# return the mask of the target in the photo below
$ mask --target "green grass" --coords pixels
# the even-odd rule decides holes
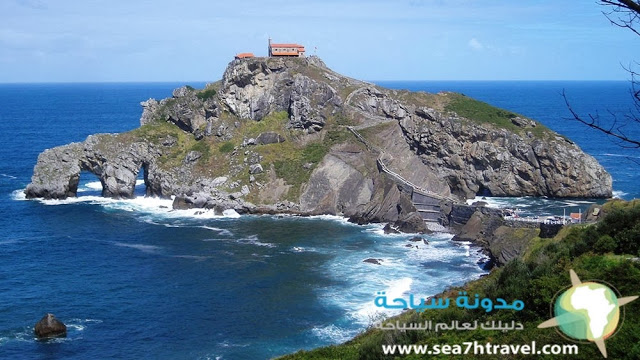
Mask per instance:
[[[229,153],[234,150],[235,146],[232,142],[228,141],[229,142],[225,142],[219,146],[219,151],[222,153]]]
[[[201,157],[202,161],[208,161],[210,158],[212,153],[210,144],[209,144],[204,140],[199,140],[201,141],[197,141],[192,145],[190,150],[199,152],[203,155]]]
[[[285,110],[279,112],[274,112],[268,115],[259,121],[246,121],[242,130],[241,128],[241,134],[247,137],[257,137],[261,133],[270,131],[279,133],[285,137],[292,133],[285,128],[288,121],[288,114]]]
[[[297,145],[290,141],[284,143],[261,146],[257,149],[265,158],[266,163],[270,162],[274,164],[274,168],[277,176],[285,180],[291,187],[287,195],[287,200],[293,201],[297,201],[300,195],[302,185],[308,181],[313,170],[317,165],[326,155],[335,144],[351,141],[355,142],[353,135],[343,128],[335,128],[327,131],[327,132],[322,140],[310,143],[303,146]],[[311,165],[305,168],[307,164]]]
[[[445,107],[445,111],[450,111],[454,112],[460,116],[481,124],[487,123],[499,128],[508,130],[522,135],[525,131],[529,131],[537,137],[543,137],[551,132],[543,125],[538,122],[536,127],[523,129],[512,122],[512,119],[518,117],[527,118],[513,112],[498,108],[483,102],[473,99],[461,94],[449,93],[449,102]]]
[[[538,324],[552,317],[550,306],[558,292],[570,286],[569,269],[574,269],[582,280],[596,280],[606,281],[617,289],[622,296],[640,295],[640,262],[632,260],[640,248],[640,234],[637,230],[640,223],[640,203],[615,204],[618,209],[610,213],[597,225],[565,227],[554,239],[535,239],[522,259],[517,259],[494,271],[488,276],[469,283],[463,287],[449,289],[436,297],[449,297],[453,302],[461,290],[487,298],[520,299],[526,303],[523,311],[503,310],[488,313],[481,309],[463,309],[453,306],[446,309],[428,310],[421,314],[411,310],[386,321],[414,323],[429,320],[435,323],[486,321],[521,322],[525,328],[521,331],[490,331],[486,330],[429,332],[425,331],[386,331],[371,329],[345,344],[300,352],[282,357],[287,360],[298,359],[424,359],[416,355],[390,357],[381,353],[381,344],[459,344],[470,341],[489,342],[496,344],[525,344],[535,340],[537,344],[576,344],[559,335],[554,329],[537,329]],[[640,299],[624,307],[624,321],[617,333],[606,341],[609,359],[640,359]],[[536,356],[536,359],[601,359],[601,355],[594,343],[580,343],[578,356]],[[596,245],[604,235],[614,240],[616,246],[608,250],[599,249]],[[433,355],[429,359],[468,359],[469,355]],[[506,359],[529,359],[524,355],[500,356]],[[481,358],[497,358],[489,356]]]

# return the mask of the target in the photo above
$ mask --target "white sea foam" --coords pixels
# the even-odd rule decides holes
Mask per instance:
[[[604,154],[597,154],[600,156],[619,157],[630,158],[633,158],[640,159],[640,156],[633,156],[621,154],[603,153]]]
[[[77,324],[73,324],[67,323],[66,325],[68,329],[74,330],[77,331],[84,331],[86,327],[83,325]]]
[[[12,192],[12,199],[15,200],[19,201],[23,201],[27,200],[26,198],[25,189],[19,189]]]
[[[210,226],[199,226],[199,228],[201,228],[209,230],[218,232],[220,235],[225,236],[233,236],[233,234],[232,232],[228,230]]]
[[[117,246],[131,248],[139,250],[146,253],[156,253],[163,249],[161,247],[153,245],[139,244],[124,243],[120,242],[114,242],[113,244]]]
[[[312,215],[314,216],[310,216],[307,218],[313,219],[317,219],[335,221],[347,224],[353,224],[347,220],[350,218],[334,215]]]
[[[212,256],[208,256],[190,255],[175,255],[172,257],[177,258],[181,258],[185,259],[196,260],[196,262],[199,262],[207,260],[213,258]]]
[[[367,224],[362,231],[366,233],[370,233],[385,237],[394,238],[401,238],[409,236],[421,235],[418,233],[385,233],[384,228],[386,224]],[[359,224],[355,226],[360,226]]]
[[[89,195],[85,196],[71,197],[62,200],[52,199],[34,199],[44,204],[50,206],[69,205],[82,203],[99,205],[106,209],[126,211],[152,215],[152,219],[147,216],[141,218],[142,221],[154,224],[170,227],[178,227],[181,225],[168,224],[159,219],[168,219],[187,218],[200,220],[211,219],[237,218],[241,216],[235,210],[231,209],[225,210],[222,215],[216,215],[214,209],[199,209],[173,210],[172,206],[173,200],[155,197],[138,197],[131,199],[117,199],[107,198],[100,196]],[[12,196],[14,200],[26,200],[24,189],[13,191]],[[98,182],[87,183],[89,188],[96,187]]]
[[[341,343],[345,342],[349,340],[355,335],[356,335],[357,331],[346,329],[332,324],[327,326],[317,326],[312,328],[311,331],[313,335],[325,341],[328,341],[332,343]]]
[[[240,347],[242,348],[247,347],[251,344],[246,344],[232,343],[226,340],[217,344],[217,345],[225,348],[234,347]]]
[[[614,198],[622,199],[629,194],[627,193],[622,191],[614,190],[612,196]]]
[[[392,316],[400,313],[403,309],[384,309],[376,306],[373,300],[377,294],[371,294],[371,298],[367,301],[359,305],[355,311],[351,315],[357,322],[363,325],[368,325],[381,316]],[[402,298],[404,294],[409,292],[413,283],[413,279],[406,277],[384,282],[385,287],[383,291],[387,299],[391,299]]]
[[[470,254],[468,250],[471,248],[467,245],[452,243],[446,240],[439,240],[431,238],[428,244],[420,243],[418,244],[419,248],[407,248],[403,242],[400,246],[406,251],[405,256],[409,262],[403,261],[398,262],[403,266],[403,271],[410,272],[413,267],[417,264],[428,262],[443,262],[447,263],[458,259],[462,256],[468,257]]]
[[[102,185],[100,181],[96,181],[92,182],[89,182],[82,185],[78,187],[77,192],[97,191],[101,191],[102,189]]]
[[[157,225],[166,227],[171,228],[179,228],[184,227],[187,225],[181,224],[163,223],[157,222],[148,217],[143,217],[143,222],[153,225]]]
[[[235,218],[239,218],[241,215],[234,210],[232,209],[227,209],[223,211],[223,215],[224,217]]]
[[[4,174],[0,174],[0,176],[5,177],[11,179],[17,179],[17,177],[10,175],[6,174],[2,173]]]
[[[244,244],[248,244],[266,247],[273,248],[277,246],[275,244],[262,242],[259,239],[258,235],[250,235],[250,236],[236,240],[237,243]]]
[[[290,249],[291,252],[299,253],[308,252],[318,252],[318,250],[314,247],[305,247],[295,246]]]
[[[475,198],[466,200],[466,205],[470,205],[476,202],[485,202],[487,207],[496,208],[500,208],[505,207],[505,201],[501,198],[494,197],[490,197],[476,196]]]

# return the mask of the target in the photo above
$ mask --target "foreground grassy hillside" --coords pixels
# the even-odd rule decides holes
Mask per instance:
[[[495,269],[490,275],[459,288],[449,289],[437,297],[449,297],[454,302],[458,292],[462,290],[488,298],[521,299],[526,303],[523,311],[504,310],[487,313],[483,309],[467,310],[453,306],[446,309],[428,310],[420,315],[412,310],[387,321],[394,322],[418,323],[429,320],[435,323],[486,321],[521,322],[525,330],[504,332],[483,330],[467,331],[384,331],[373,328],[347,343],[289,355],[280,359],[394,359],[402,356],[386,356],[382,354],[381,344],[459,344],[469,341],[490,342],[494,344],[526,344],[534,340],[539,344],[576,344],[560,336],[554,329],[537,329],[540,323],[552,317],[550,307],[557,293],[570,285],[569,270],[573,268],[582,280],[606,281],[621,293],[617,296],[640,295],[640,262],[638,258],[640,247],[640,200],[630,202],[614,201],[607,203],[604,208],[607,215],[597,224],[566,227],[553,239],[534,239],[523,258],[512,261],[502,268]],[[606,341],[609,359],[640,359],[640,299],[623,307],[624,316],[617,333]],[[579,355],[565,355],[569,359],[597,359],[603,357],[593,343],[579,343]],[[435,359],[468,358],[473,355],[430,355]],[[531,355],[499,355],[505,359],[531,358]],[[408,359],[423,359],[428,355],[410,355],[401,357]],[[560,359],[561,355],[539,356],[534,358],[547,359]],[[483,358],[496,358],[496,355],[488,356]]]

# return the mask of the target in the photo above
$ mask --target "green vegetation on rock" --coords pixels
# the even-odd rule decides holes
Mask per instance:
[[[195,143],[191,146],[190,151],[196,151],[200,153],[201,153],[201,159],[204,161],[210,160],[209,159],[211,155],[211,148],[212,148],[207,142],[203,141],[195,141]]]
[[[235,146],[232,142],[228,141],[229,142],[225,142],[219,146],[219,151],[222,153],[228,153],[234,150]]]
[[[209,88],[205,89],[196,93],[196,97],[204,101],[205,100],[212,98],[217,94],[217,91],[213,88]]]
[[[481,309],[463,309],[453,306],[446,309],[428,310],[421,314],[409,311],[385,321],[393,322],[420,323],[429,320],[433,323],[472,322],[483,323],[487,321],[521,322],[525,330],[504,332],[478,329],[474,331],[384,331],[372,328],[345,344],[300,352],[282,357],[281,359],[423,359],[425,355],[387,356],[382,353],[381,345],[436,344],[459,344],[476,341],[482,344],[489,342],[496,344],[527,344],[535,340],[537,344],[577,344],[562,337],[553,329],[537,329],[539,324],[552,317],[550,306],[558,293],[570,285],[569,270],[573,268],[582,280],[606,281],[620,292],[619,296],[640,295],[640,263],[637,258],[640,242],[640,201],[608,203],[604,207],[612,210],[599,224],[572,226],[564,229],[553,239],[534,239],[522,259],[516,259],[493,271],[487,276],[458,288],[451,288],[436,297],[449,297],[454,301],[460,291],[466,291],[470,294],[479,294],[481,298],[522,299],[526,307],[521,311],[501,310],[488,313]],[[640,300],[624,306],[625,320],[615,335],[605,341],[610,359],[640,359]],[[602,356],[594,343],[579,343],[579,357],[566,355],[566,358],[595,359]],[[435,359],[466,359],[465,355],[435,355],[428,357]],[[556,355],[541,355],[536,357],[542,359],[558,359],[564,357]],[[526,359],[529,355],[509,355],[508,359]]]
[[[450,111],[454,112],[460,116],[478,123],[487,123],[499,128],[505,129],[516,133],[521,134],[525,131],[529,131],[537,137],[541,137],[551,132],[543,125],[537,122],[535,127],[524,129],[514,124],[512,120],[518,118],[527,118],[523,116],[510,111],[498,108],[481,101],[479,101],[461,94],[453,93],[448,93],[449,101],[445,106],[445,111]]]

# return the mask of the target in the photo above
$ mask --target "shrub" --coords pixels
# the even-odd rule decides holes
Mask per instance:
[[[598,253],[607,253],[615,251],[615,250],[617,246],[616,242],[611,236],[607,235],[602,235],[597,241],[594,246],[594,250]]]
[[[196,94],[196,97],[204,101],[205,100],[209,99],[216,95],[216,90],[212,88],[210,88],[201,91]]]

